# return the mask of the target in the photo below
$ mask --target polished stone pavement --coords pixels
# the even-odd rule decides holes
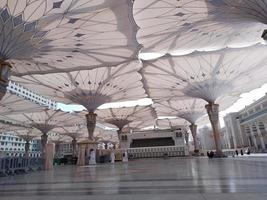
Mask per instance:
[[[254,200],[267,200],[267,157],[252,157],[225,158],[221,159],[193,158],[182,158],[156,159],[136,160],[125,163],[105,164],[87,167],[63,166],[56,166],[53,171],[46,172],[44,171],[32,172],[28,174],[5,177],[0,177],[0,200],[16,200],[20,199],[35,200],[72,200],[86,199],[103,200],[107,199],[112,200],[130,199],[149,200],[179,199],[190,200],[245,200],[249,199]]]

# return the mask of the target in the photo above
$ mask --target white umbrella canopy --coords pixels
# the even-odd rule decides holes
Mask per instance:
[[[65,143],[70,142],[71,142],[71,138],[66,135],[61,134],[55,131],[56,130],[51,130],[53,131],[49,132],[48,137],[49,135],[49,140],[57,144],[67,142]]]
[[[167,56],[151,61],[144,61],[144,65],[142,72],[144,80],[144,84],[149,96],[154,100],[162,99],[164,97],[168,98],[175,97],[186,97],[186,96],[203,99],[208,102],[215,102],[219,97],[232,96],[236,97],[243,93],[261,86],[266,82],[267,47],[262,45],[257,45],[252,47],[233,49],[227,49],[229,48],[211,52],[198,52],[183,56]]]
[[[196,123],[199,118],[206,114],[205,108],[205,104],[206,104],[204,100],[198,99],[186,98],[188,99],[172,99],[163,101],[155,102],[155,104],[154,105],[158,116],[170,116],[179,117],[184,119],[191,123]]]
[[[25,141],[29,141],[35,138],[37,138],[41,136],[41,132],[37,129],[33,128],[20,128],[22,129],[18,129],[11,132],[10,133],[15,135],[25,140]]]
[[[146,117],[137,119],[131,122],[121,130],[123,131],[121,132],[128,133],[131,131],[129,130],[136,131],[151,129],[155,129],[156,125],[156,116],[154,117],[150,117],[152,118]]]
[[[71,125],[79,122],[79,117],[75,114],[66,113],[58,110],[57,111],[45,109],[41,112],[27,113],[22,113],[4,116],[3,118],[7,120],[14,120],[21,123],[39,130],[44,134],[46,134],[53,129],[57,127]]]
[[[181,126],[185,128],[186,129],[188,125],[188,124],[184,119],[180,118],[166,118],[164,119],[157,119],[156,122],[157,128],[162,129],[168,129],[180,126],[181,128]]]
[[[8,91],[0,102],[0,115],[7,115],[19,113],[34,112],[42,111],[44,108],[44,106],[42,106],[34,102],[27,100],[24,98],[16,95],[9,92]]]
[[[2,132],[6,132],[11,131],[20,130],[25,128],[29,128],[30,127],[22,123],[15,120],[8,119],[4,116],[0,116],[0,129]]]
[[[12,77],[12,79],[27,88],[33,91],[42,91],[42,95],[51,97],[61,102],[68,103],[74,103],[82,105],[89,111],[95,111],[96,108],[104,103],[120,101],[135,100],[141,98],[146,97],[145,92],[142,86],[141,77],[137,71],[142,67],[138,60],[113,67],[106,67],[89,70],[85,70],[62,73],[58,73],[42,75],[30,75],[19,78],[17,77]]]
[[[41,138],[42,152],[42,156],[46,155],[45,154],[45,146],[48,140],[49,134],[54,128],[73,124],[78,123],[79,119],[78,115],[63,112],[58,110],[57,111],[53,110],[44,109],[44,110],[40,112],[30,113],[23,113],[11,115],[8,115],[4,116],[5,121],[6,120],[14,120],[21,124],[27,125],[29,127],[35,128],[39,130],[42,134]]]
[[[261,37],[263,31],[267,28],[266,5],[267,1],[263,0],[252,2],[248,0],[233,1],[229,0],[213,0],[209,1],[203,0],[184,0],[180,1],[174,0],[149,0],[145,1],[139,0],[135,0],[133,9],[134,15],[137,24],[140,28],[137,35],[138,42],[144,46],[143,53],[159,53],[164,54],[168,53],[175,54],[186,54],[196,50],[201,51],[207,51],[216,50],[227,47],[241,47],[248,46],[264,41]]]
[[[259,87],[265,83],[267,74],[266,68],[267,60],[267,47],[262,45],[256,45],[250,47],[234,49],[227,49],[229,48],[211,52],[197,52],[183,56],[165,56],[156,60],[144,62],[144,66],[142,70],[144,86],[149,96],[155,101],[164,98],[180,98],[189,97],[202,99],[209,103],[205,107],[208,113],[214,133],[216,148],[218,155],[222,153],[220,148],[219,135],[219,107],[218,102],[224,108],[243,93]],[[219,101],[222,96],[226,100]]]
[[[34,139],[39,139],[41,135],[41,132],[34,128],[28,128],[24,127],[26,128],[20,128],[22,129],[15,130],[9,133],[15,135],[24,140],[25,142],[24,148],[25,152],[25,156],[28,157],[29,157],[30,145],[30,141]]]
[[[74,103],[82,105],[90,112],[85,115],[87,120],[87,126],[89,135],[89,139],[93,140],[93,134],[96,122],[96,115],[94,112],[99,106],[105,103],[131,100],[135,100],[146,96],[141,80],[141,76],[138,71],[141,67],[141,63],[137,60],[131,62],[122,64],[115,67],[106,67],[89,70],[76,71],[43,75],[31,75],[20,78],[13,78],[13,79],[32,91],[42,91],[43,95],[54,97],[59,101],[62,101],[66,103]]]
[[[192,98],[170,98],[169,100],[155,101],[154,106],[158,116],[172,116],[182,118],[188,121],[189,123],[194,124],[198,122],[199,120],[203,121],[203,116],[206,115],[205,105],[207,104],[204,100],[200,99]],[[222,111],[229,107],[239,99],[239,97],[219,97],[217,101],[217,103],[222,106],[220,106],[220,110]]]
[[[106,109],[100,109],[96,112],[99,119],[100,120],[105,122],[116,126],[119,130],[120,131],[127,125],[129,125],[137,121],[141,123],[144,119],[144,122],[152,119],[153,121],[156,117],[156,115],[154,109],[150,106],[135,106],[133,107],[112,108]]]
[[[64,126],[53,129],[53,132],[58,133],[58,134],[70,137],[72,139],[73,139],[77,140],[81,138],[86,138],[87,136],[87,129],[85,124],[74,124],[76,125],[68,126]]]
[[[116,142],[118,141],[118,137],[116,131],[112,130],[105,130],[100,128],[96,128],[95,132],[96,132],[95,136],[99,138],[99,140],[106,140]]]
[[[0,38],[2,42],[0,45],[0,59],[7,61],[13,66],[12,70],[15,75],[22,75],[36,73],[51,73],[61,71],[79,69],[85,69],[110,65],[115,65],[135,58],[139,49],[139,45],[136,40],[136,36],[137,27],[133,19],[132,8],[132,2],[127,0],[105,0],[101,1],[95,0],[64,0],[59,1],[53,0],[38,0],[34,1],[24,0],[2,0],[0,3],[0,27],[1,31]]]

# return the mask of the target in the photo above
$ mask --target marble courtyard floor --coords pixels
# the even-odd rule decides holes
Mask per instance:
[[[240,200],[267,200],[267,157],[246,157],[242,158],[234,158],[216,159],[210,160],[206,158],[181,158],[157,159],[135,160],[126,164],[122,163],[99,165],[91,167],[57,166],[51,172],[39,171],[28,174],[5,177],[0,177],[0,200],[16,200],[20,199],[35,200],[77,200],[81,199],[108,200],[134,199],[145,200],[183,199],[184,200]]]

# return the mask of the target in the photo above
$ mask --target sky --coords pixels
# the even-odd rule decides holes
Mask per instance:
[[[223,118],[227,113],[233,112],[237,112],[242,109],[264,96],[267,92],[267,83],[261,87],[253,90],[247,93],[243,93],[240,97],[240,99],[235,102],[232,106],[225,110],[220,112],[220,121],[221,127],[224,127],[224,123]],[[148,98],[144,98],[136,101],[127,101],[123,102],[111,103],[104,104],[97,109],[101,109],[114,108],[123,107],[130,107],[138,105],[141,106],[150,105],[154,102],[150,99]],[[83,106],[79,105],[67,105],[60,103],[59,102],[58,107],[58,108],[62,109],[62,110],[67,112],[78,111],[85,109]]]

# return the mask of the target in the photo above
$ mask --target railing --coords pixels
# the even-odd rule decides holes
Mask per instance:
[[[42,159],[40,158],[34,158],[16,157],[7,157],[5,158],[0,158],[0,175],[8,175],[17,173],[22,172],[26,172],[30,170],[35,170],[39,169],[42,165]]]
[[[141,158],[148,158],[167,157],[181,157],[188,156],[188,150],[186,146],[160,146],[156,147],[147,147],[135,148],[131,148],[127,149],[127,153],[129,158],[134,158],[132,159]]]

